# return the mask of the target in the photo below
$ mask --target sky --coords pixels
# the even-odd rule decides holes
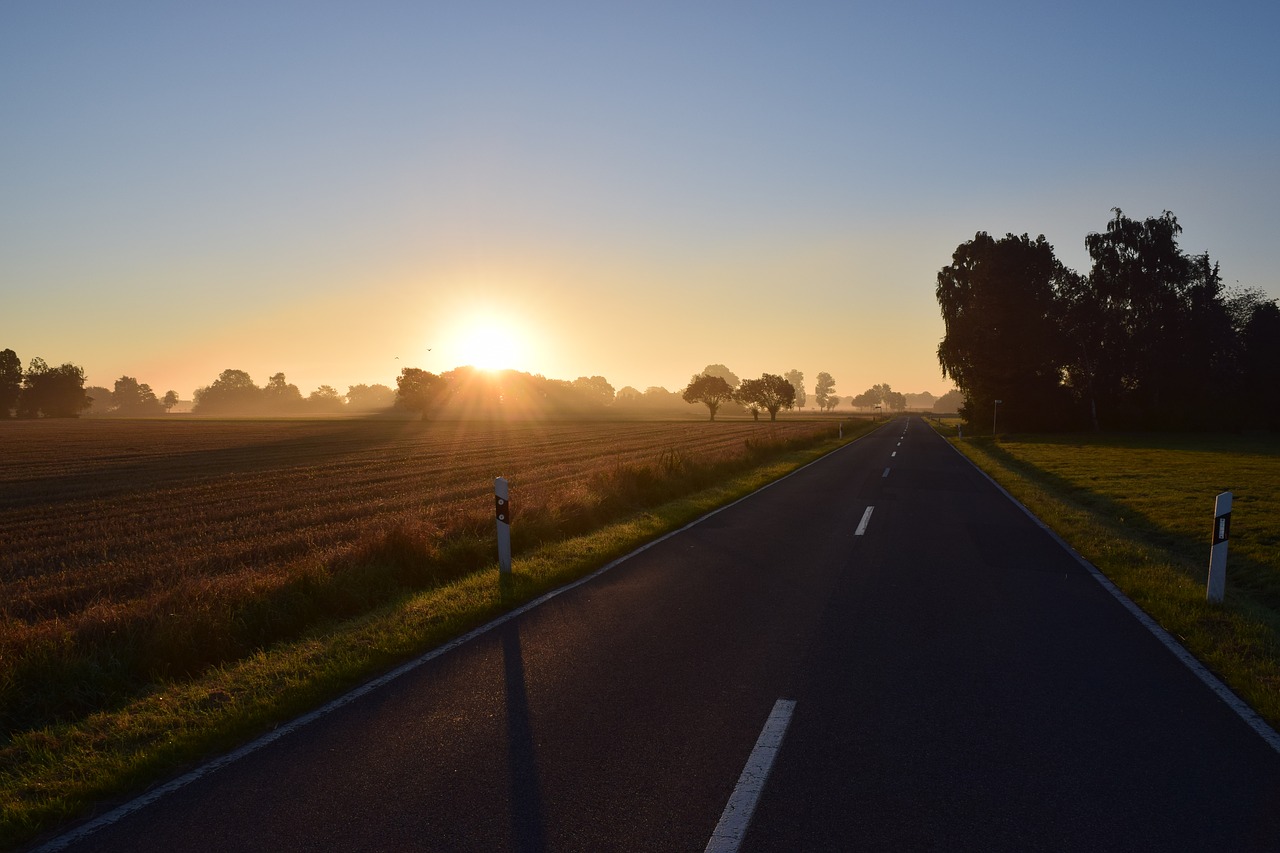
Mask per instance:
[[[185,399],[227,369],[245,370],[260,384],[279,371],[302,389],[387,383],[406,365],[439,372],[464,364],[514,368],[559,379],[601,374],[615,386],[681,388],[709,363],[725,364],[742,378],[801,369],[811,390],[820,370],[847,396],[883,382],[902,392],[946,392],[935,351],[944,331],[934,293],[937,273],[975,232],[1044,235],[1067,266],[1086,273],[1085,235],[1104,229],[1116,206],[1135,219],[1172,211],[1182,225],[1181,248],[1216,259],[1226,283],[1280,297],[1276,229],[1280,221],[1280,4],[1255,2],[643,2],[115,2],[0,2],[0,349],[85,368],[88,384],[109,386],[124,374]]]

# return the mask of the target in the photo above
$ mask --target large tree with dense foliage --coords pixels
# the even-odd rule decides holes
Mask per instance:
[[[967,402],[962,411],[969,421],[982,425],[992,412],[995,399],[1002,400],[1002,421],[1011,427],[1042,428],[1059,422],[1066,398],[1061,381],[1065,360],[1057,294],[1058,283],[1069,273],[1056,258],[1052,247],[1042,236],[1035,239],[1009,234],[998,240],[981,231],[971,240],[960,245],[953,254],[952,263],[938,272],[936,292],[946,331],[937,353],[942,370],[964,392]]]
[[[1008,236],[998,241],[981,232],[956,250],[952,263],[938,274],[937,294],[947,332],[938,349],[940,364],[967,399],[961,413],[981,427],[1000,399],[1000,422],[1014,428],[1058,427],[1074,423],[1116,427],[1204,427],[1222,423],[1272,421],[1254,402],[1268,395],[1275,382],[1265,365],[1270,350],[1280,350],[1271,323],[1280,323],[1280,309],[1260,291],[1226,291],[1217,266],[1206,254],[1188,255],[1177,245],[1182,228],[1171,212],[1138,221],[1115,209],[1105,229],[1084,238],[1092,264],[1087,276],[1063,268],[1044,239]]]
[[[1097,425],[1099,405],[1109,423],[1122,426],[1196,425],[1221,416],[1235,396],[1233,385],[1238,374],[1239,342],[1217,267],[1206,254],[1188,256],[1177,245],[1182,226],[1171,212],[1139,221],[1128,218],[1117,208],[1104,231],[1087,234],[1085,242],[1093,265],[1083,287],[1069,293],[1066,331],[1074,345],[1067,375],[1082,378],[1089,389],[1090,415]]]
[[[714,421],[716,413],[722,404],[734,399],[734,389],[724,377],[708,375],[704,373],[694,376],[681,395],[686,402],[691,404],[702,403],[707,406],[710,414],[710,420]]]

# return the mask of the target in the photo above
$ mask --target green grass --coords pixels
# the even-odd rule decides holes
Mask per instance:
[[[583,576],[648,541],[747,494],[874,428],[865,422],[847,431],[843,443],[832,439],[815,446],[772,454],[751,468],[693,494],[684,496],[573,538],[528,547],[515,559],[512,583],[500,589],[495,564],[423,592],[406,595],[352,620],[324,623],[297,640],[279,644],[238,661],[211,669],[199,677],[158,683],[120,707],[93,713],[79,719],[13,733],[0,755],[0,847],[12,847],[59,823],[81,814],[94,803],[128,794],[227,750],[338,695],[381,672],[444,643],[537,596]]]
[[[1275,727],[1280,727],[1280,563],[1275,546],[1280,540],[1280,439],[1267,436],[1140,435],[1067,435],[956,440],[956,446],[1073,546]],[[1215,495],[1230,490],[1234,497],[1225,600],[1219,605],[1207,603],[1205,595]]]

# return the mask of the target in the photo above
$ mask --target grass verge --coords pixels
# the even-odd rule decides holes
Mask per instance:
[[[500,591],[495,564],[429,590],[404,596],[357,618],[318,625],[297,640],[279,644],[238,661],[216,667],[195,678],[160,682],[125,705],[76,720],[14,733],[0,755],[0,847],[11,848],[62,822],[74,819],[95,804],[104,805],[226,751],[283,722],[320,705],[372,677],[468,631],[548,591],[586,575],[640,545],[739,498],[870,431],[878,424],[864,423],[840,441],[832,439],[815,446],[787,451],[723,482],[576,537],[530,548],[516,556],[511,587]]]
[[[1280,521],[1267,505],[1280,496],[1280,460],[1274,441],[1182,436],[1018,437],[995,444],[988,438],[956,440],[954,445],[1070,544],[1276,728],[1280,728],[1280,575],[1271,544],[1280,533]],[[1225,599],[1221,606],[1208,603],[1205,596],[1214,493],[1229,488],[1237,495]]]

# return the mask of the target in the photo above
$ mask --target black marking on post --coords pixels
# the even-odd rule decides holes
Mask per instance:
[[[1229,512],[1223,515],[1215,517],[1212,544],[1216,545],[1228,541],[1229,537],[1230,523],[1231,513]]]
[[[496,502],[496,515],[498,522],[509,523],[509,502],[505,499],[499,496],[495,496]]]

